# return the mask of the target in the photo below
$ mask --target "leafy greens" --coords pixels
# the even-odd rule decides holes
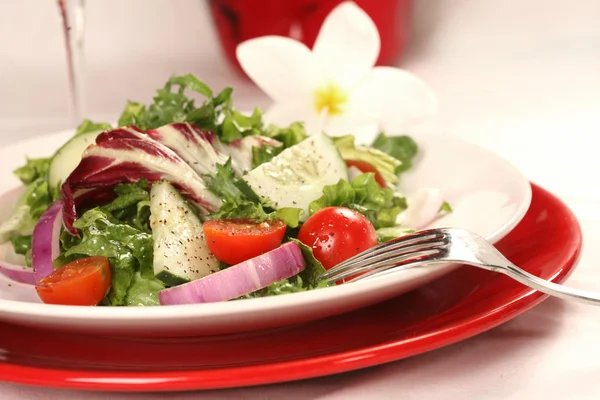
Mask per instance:
[[[144,205],[149,199],[149,193],[144,189],[148,184],[143,180],[134,184],[123,184],[116,187],[117,198],[110,203],[86,211],[73,225],[82,232],[80,239],[76,238],[65,231],[61,236],[61,240],[63,252],[55,262],[57,267],[84,256],[103,256],[108,257],[111,268],[111,288],[107,297],[109,304],[115,306],[125,305],[129,303],[128,297],[130,292],[138,299],[134,302],[140,302],[139,289],[132,289],[132,285],[151,285],[139,279],[154,280],[153,263],[153,244],[152,237],[149,231],[149,213],[139,211],[145,209]],[[136,274],[140,275],[137,279]]]
[[[372,147],[390,155],[401,162],[402,164],[395,168],[395,173],[398,174],[411,168],[413,159],[416,155],[418,151],[418,144],[410,137],[405,135],[399,136],[387,136],[383,133],[380,133],[373,143]]]
[[[376,229],[394,226],[398,214],[407,208],[406,198],[395,196],[394,191],[390,188],[382,188],[375,180],[373,173],[366,173],[358,176],[350,183],[344,180],[340,180],[337,184],[326,186],[323,191],[323,196],[316,200],[310,203],[309,208],[310,215],[323,208],[331,206],[336,206],[347,207],[361,213],[366,216]]]
[[[243,185],[243,181],[236,179],[235,174],[231,165],[231,160],[229,160],[223,165],[217,165],[217,173],[213,176],[206,177],[209,182],[208,189],[221,198],[223,202],[219,211],[209,216],[214,219],[234,219],[241,218],[253,220],[255,222],[261,222],[270,219],[280,219],[289,227],[294,228],[298,226],[300,217],[302,210],[297,208],[283,208],[276,210],[271,210],[258,199],[252,199],[241,190],[238,185]]]

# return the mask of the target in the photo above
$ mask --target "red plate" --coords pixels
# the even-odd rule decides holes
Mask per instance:
[[[494,327],[528,310],[546,297],[503,276],[471,267],[463,267],[420,289],[381,304],[324,320],[273,330],[214,337],[161,339],[107,338],[50,332],[0,323],[0,380],[35,385],[79,389],[144,391],[201,389],[235,387],[280,382],[327,375],[385,363],[428,351],[459,341]],[[566,278],[573,268],[580,252],[582,237],[577,220],[565,205],[546,191],[533,184],[533,199],[529,211],[519,226],[498,245],[499,249],[514,262],[533,274],[559,282]]]

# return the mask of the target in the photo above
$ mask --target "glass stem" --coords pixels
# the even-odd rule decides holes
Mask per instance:
[[[60,10],[63,21],[63,27],[65,39],[70,90],[71,96],[71,112],[73,116],[75,125],[78,125],[83,119],[86,112],[85,83],[85,69],[84,46],[85,22],[85,0],[58,0]]]

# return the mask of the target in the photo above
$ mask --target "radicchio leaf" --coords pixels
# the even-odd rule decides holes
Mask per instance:
[[[125,127],[101,133],[96,140],[96,144],[88,147],[83,153],[81,162],[66,180],[61,188],[64,205],[64,220],[65,228],[73,235],[78,236],[77,230],[73,227],[73,223],[77,217],[76,204],[75,200],[83,189],[98,189],[103,188],[108,190],[120,183],[133,183],[143,178],[153,182],[163,179],[170,181],[184,195],[196,203],[202,213],[207,214],[219,211],[221,200],[209,191],[201,177],[183,160],[174,151],[163,145],[135,127]]]
[[[217,171],[217,164],[223,165],[228,161],[228,156],[215,148],[212,144],[218,141],[217,137],[211,132],[206,132],[194,125],[187,123],[173,123],[146,132],[151,138],[159,142],[173,151],[191,166],[200,176],[205,175],[214,175]]]

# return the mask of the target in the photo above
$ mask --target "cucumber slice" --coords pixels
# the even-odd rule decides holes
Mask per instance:
[[[155,277],[169,286],[174,286],[201,278],[219,270],[220,263],[208,249],[202,228],[202,223],[191,207],[173,186],[165,181],[160,181],[153,184],[151,189],[150,222],[154,244],[153,262]]]
[[[96,138],[102,131],[95,131],[75,136],[63,145],[55,154],[50,162],[48,173],[48,182],[51,188],[54,188],[66,180],[71,173],[77,166],[81,160],[83,153],[88,146],[94,143]]]
[[[325,186],[335,184],[341,179],[348,180],[348,172],[346,164],[332,140],[324,134],[320,133],[308,138],[296,145],[285,150],[270,161],[262,164],[243,177],[249,188],[256,194],[264,199],[270,200],[271,206],[277,209],[285,207],[292,207],[304,210],[301,220],[305,220],[308,216],[308,207],[311,202],[321,196]]]

